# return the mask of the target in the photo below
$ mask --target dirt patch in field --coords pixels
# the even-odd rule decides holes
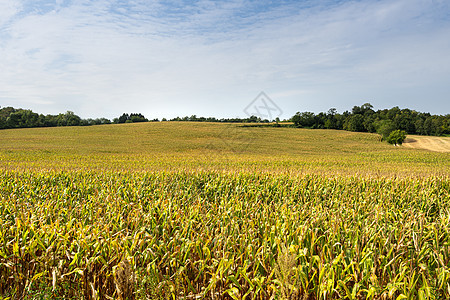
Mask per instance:
[[[408,136],[405,140],[403,144],[406,147],[410,148],[421,149],[438,152],[450,152],[450,137],[440,137],[420,136]]]

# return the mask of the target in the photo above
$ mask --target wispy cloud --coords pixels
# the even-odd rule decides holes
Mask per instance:
[[[0,24],[2,25],[8,21],[11,18],[17,14],[20,10],[20,4],[14,1],[8,2],[10,1],[5,1],[7,2],[1,2],[0,5]]]
[[[287,117],[299,110],[326,110],[332,106],[342,110],[369,100],[377,107],[404,106],[440,113],[449,113],[450,107],[447,97],[450,91],[445,81],[450,76],[449,1],[396,0],[386,1],[211,1],[81,1],[28,1],[17,5],[8,0],[0,5],[0,104],[28,107],[40,112],[51,113],[72,110],[85,117],[107,116],[111,118],[125,111],[140,111],[151,117],[197,114],[202,115],[231,116],[242,114],[242,110],[261,90],[265,90],[282,107]]]

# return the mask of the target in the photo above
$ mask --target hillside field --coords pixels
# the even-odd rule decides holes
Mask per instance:
[[[264,127],[243,127],[238,124],[179,122],[152,122],[144,123],[93,126],[0,130],[0,299],[450,299],[450,152],[429,151],[426,147],[394,146],[379,141],[379,135],[343,131]],[[426,137],[408,137],[417,141]],[[440,138],[445,145],[450,138]]]
[[[435,153],[428,151],[419,151],[405,147],[394,147],[386,143],[379,142],[379,136],[375,134],[359,133],[345,131],[284,128],[266,128],[244,127],[234,124],[201,123],[187,122],[158,122],[152,123],[125,124],[100,126],[20,129],[0,131],[0,161],[3,168],[19,169],[110,170],[137,171],[174,170],[210,170],[291,173],[307,173],[388,176],[415,176],[447,174],[450,166],[449,153]],[[450,138],[440,138],[448,142]]]
[[[414,135],[409,137],[405,141],[404,146],[411,148],[420,149],[438,152],[450,152],[450,138],[446,137],[424,136],[420,136]]]

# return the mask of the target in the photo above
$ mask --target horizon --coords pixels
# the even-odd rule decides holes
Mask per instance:
[[[105,118],[111,121],[118,118],[124,114],[141,114],[150,121],[166,119],[166,121],[170,121],[176,118],[182,118],[195,116],[198,118],[214,118],[218,120],[229,119],[246,119],[253,116],[261,118],[261,120],[275,121],[276,118],[268,119],[270,118],[264,118],[257,114],[248,114],[244,116],[240,117],[239,116],[219,117],[212,115],[201,115],[197,114],[185,115],[180,115],[169,118],[164,116],[158,117],[148,116],[138,111],[132,111],[122,112],[111,118],[108,118],[104,116],[97,116],[86,118],[80,115],[76,112],[67,110],[59,112],[55,114],[47,114],[32,110],[32,112],[41,115],[53,115],[64,114],[68,112],[71,112],[83,119],[98,119]],[[389,108],[372,108],[375,112],[379,111],[388,110],[397,107],[401,110],[408,109],[414,112],[422,114],[430,114],[433,116],[446,116],[450,115],[450,113],[440,114],[434,114],[430,112],[424,111],[419,111],[406,107],[393,106]],[[309,112],[311,111],[297,111],[292,115],[287,117],[281,118],[280,116],[280,121],[289,121],[296,113]],[[336,111],[337,114],[343,114],[347,112],[352,113],[352,108],[346,109],[342,111]],[[320,113],[327,113],[331,109],[335,109],[332,107],[324,111],[316,112],[311,112],[316,115]],[[32,109],[20,107],[12,107],[15,109],[20,110],[30,110]],[[11,107],[13,106],[4,106],[0,105],[0,110],[7,107]],[[365,104],[357,105],[359,107]],[[370,103],[364,103],[367,104],[372,104]]]

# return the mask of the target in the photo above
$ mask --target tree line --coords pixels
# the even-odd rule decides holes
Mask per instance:
[[[0,129],[24,128],[43,127],[74,126],[86,126],[119,123],[148,122],[149,120],[139,113],[123,114],[119,117],[112,120],[112,121],[106,118],[101,118],[91,119],[93,118],[83,119],[70,111],[56,115],[50,115],[52,114],[45,115],[36,113],[28,109],[18,109],[11,107],[5,107],[0,109]]]
[[[296,127],[332,129],[345,130],[349,131],[379,133],[384,136],[395,130],[401,130],[408,134],[429,135],[439,136],[450,134],[450,114],[444,115],[432,115],[429,113],[423,113],[408,109],[401,109],[397,107],[375,111],[370,103],[366,103],[360,106],[354,106],[351,112],[347,111],[341,114],[337,113],[336,109],[332,108],[326,113],[322,112],[318,114],[310,112],[298,112],[290,119]]]
[[[76,115],[70,111],[56,115],[45,115],[36,113],[28,109],[18,109],[11,107],[5,107],[0,109],[0,129],[21,128],[44,127],[69,126],[84,126],[105,124],[109,124],[112,122],[106,118],[92,119],[83,119]]]
[[[398,130],[407,134],[430,135],[450,135],[450,114],[444,115],[433,115],[408,109],[401,109],[397,107],[375,111],[370,103],[366,103],[360,106],[354,106],[352,110],[339,113],[334,107],[327,111],[316,114],[312,112],[298,112],[293,116],[283,122],[283,126],[288,126],[316,129],[332,129],[362,132],[380,133],[386,140],[392,131]],[[142,113],[124,113],[120,116],[111,120],[105,118],[89,119],[83,119],[70,111],[56,115],[45,115],[36,113],[28,109],[18,109],[11,107],[0,108],[0,129],[42,127],[71,126],[86,126],[95,125],[159,121],[158,119],[149,120]],[[270,121],[256,116],[251,116],[247,118],[230,118],[200,117],[194,115],[183,117],[177,117],[170,119],[163,118],[162,121],[220,122],[229,123],[270,123]],[[274,126],[280,126],[278,117]],[[287,121],[294,124],[288,125]]]
[[[85,126],[109,124],[134,123],[141,122],[159,122],[157,118],[150,120],[140,113],[124,113],[120,116],[111,120],[104,118],[90,119],[83,119],[76,115],[70,111],[56,115],[45,115],[36,113],[28,109],[18,109],[11,107],[0,108],[0,129],[24,128],[41,127],[74,126]],[[184,121],[207,122],[245,123],[269,123],[269,120],[263,120],[259,117],[253,116],[246,118],[228,118],[218,119],[214,117],[198,117],[195,115],[188,117],[177,117],[170,119],[163,118],[162,121]]]
[[[219,119],[214,117],[198,117],[195,115],[191,115],[193,116],[177,117],[168,120],[165,118],[162,119],[162,121],[178,121],[199,122],[209,122],[230,123],[270,123],[270,121],[266,119],[262,119],[259,117],[255,116],[251,116],[247,118],[223,118]]]

